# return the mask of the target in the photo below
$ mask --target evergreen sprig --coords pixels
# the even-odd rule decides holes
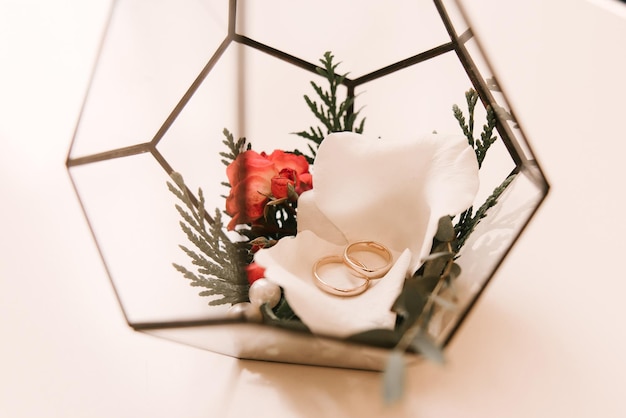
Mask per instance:
[[[464,114],[457,104],[453,105],[453,113],[467,139],[469,144],[474,150],[476,154],[479,166],[481,167],[488,150],[492,144],[496,141],[497,137],[492,134],[497,122],[495,111],[489,106],[486,107],[487,116],[486,114],[487,123],[484,125],[479,139],[474,138],[474,115],[475,107],[479,98],[478,93],[473,89],[469,89],[465,94],[468,111],[468,121],[466,121]]]
[[[238,155],[247,150],[251,150],[251,144],[247,142],[246,137],[239,138],[236,142],[232,133],[225,127],[222,134],[226,137],[222,142],[228,148],[229,152],[220,152],[219,155],[224,158],[220,161],[226,166],[229,166],[237,157]]]
[[[437,309],[457,310],[454,283],[462,270],[455,262],[458,252],[479,222],[484,218],[513,179],[511,174],[474,213],[473,206],[461,214],[455,226],[449,216],[441,218],[433,243],[430,255],[423,260],[422,267],[411,277],[406,279],[402,290],[391,309],[398,315],[395,329],[373,329],[351,336],[349,340],[393,349],[384,378],[385,397],[388,401],[397,399],[403,393],[404,355],[407,351],[420,353],[425,357],[440,363],[444,361],[442,349],[428,332],[429,323]],[[198,203],[193,199],[179,174],[175,173],[171,176],[174,184],[168,182],[168,188],[184,204],[175,206],[181,217],[180,226],[193,247],[179,246],[197,269],[192,271],[178,264],[173,265],[193,286],[202,287],[201,296],[213,296],[208,305],[232,304],[247,301],[249,287],[245,268],[252,260],[252,247],[271,245],[284,236],[295,233],[295,206],[296,199],[291,207],[288,199],[270,200],[265,209],[264,226],[254,225],[237,231],[245,241],[233,242],[226,234],[220,210],[216,210],[213,221],[205,212],[202,190],[198,190]],[[345,131],[364,132],[365,117],[357,121],[360,111],[354,111],[355,96],[350,92],[342,102],[337,96],[338,86],[345,85],[348,73],[339,74],[331,52],[326,52],[320,61],[322,65],[315,70],[329,83],[326,90],[312,80],[310,83],[317,97],[313,99],[305,94],[304,101],[320,124],[295,134],[308,140],[309,156],[295,149],[294,153],[304,155],[311,164],[314,160],[319,146],[329,133]],[[497,115],[503,120],[512,116],[501,107],[486,107],[486,121],[478,138],[474,137],[475,109],[480,97],[473,88],[465,93],[467,117],[457,105],[453,105],[453,113],[481,167],[488,150],[497,138],[494,134]],[[293,312],[284,297],[274,310],[263,304],[261,308],[265,323],[306,332],[306,327]],[[229,166],[243,152],[252,148],[245,138],[237,139],[225,128],[223,144],[228,150],[219,154],[224,165]],[[230,187],[230,183],[222,182],[224,186]]]
[[[474,214],[472,206],[461,214],[455,228],[457,238],[456,245],[456,250],[459,251],[481,220],[487,216],[487,211],[497,203],[498,199],[515,177],[515,174],[511,174],[498,186],[494,189],[492,193]]]
[[[474,89],[470,88],[465,94],[468,114],[468,121],[459,107],[456,103],[452,108],[454,116],[467,139],[470,146],[474,149],[476,156],[479,168],[481,168],[488,151],[493,143],[497,140],[497,136],[494,135],[494,131],[497,121],[496,113],[501,114],[504,109],[500,107],[495,110],[490,106],[486,106],[486,122],[484,125],[479,139],[474,138],[474,119],[475,107],[479,98],[478,94]],[[492,193],[476,212],[477,213],[473,213],[473,206],[461,213],[455,227],[456,235],[455,250],[458,252],[477,225],[487,215],[487,210],[495,205],[499,197],[514,178],[513,174],[504,180]]]
[[[230,131],[226,128],[224,128],[223,132],[225,139],[221,142],[228,148],[228,152],[220,152],[219,154],[222,158],[221,162],[227,167],[243,152],[251,149],[251,143],[247,142],[245,137],[240,138],[235,142],[234,137]],[[231,187],[231,185],[227,182],[224,181],[220,184],[226,187]],[[227,196],[221,196],[225,198]]]
[[[333,63],[334,57],[328,50],[320,60],[322,67],[315,68],[319,75],[325,78],[329,85],[327,91],[313,81],[310,82],[321,103],[311,99],[308,95],[304,95],[304,99],[311,111],[322,125],[316,127],[312,126],[307,130],[294,133],[314,143],[308,145],[311,156],[298,151],[298,153],[304,155],[311,164],[317,154],[317,149],[327,134],[334,132],[351,131],[362,133],[364,129],[365,118],[361,119],[355,128],[360,111],[353,112],[354,99],[353,95],[340,102],[337,96],[337,88],[343,84],[348,74],[338,74],[336,71],[340,63]]]
[[[189,280],[191,286],[205,288],[199,294],[203,296],[220,296],[210,300],[208,305],[234,304],[248,300],[248,283],[245,268],[247,264],[247,250],[230,239],[225,232],[220,210],[216,210],[212,222],[207,222],[204,206],[205,202],[202,190],[198,189],[198,201],[196,206],[190,195],[181,175],[173,172],[171,176],[173,183],[167,181],[168,189],[181,201],[182,205],[177,204],[175,207],[182,219],[179,224],[189,241],[195,246],[194,250],[182,245],[179,246],[191,260],[193,265],[198,269],[196,273],[174,262],[173,267]]]

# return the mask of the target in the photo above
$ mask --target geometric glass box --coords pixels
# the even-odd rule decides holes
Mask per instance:
[[[477,131],[482,126],[488,106],[497,111],[496,137],[480,173],[480,188],[474,205],[480,205],[511,173],[516,175],[460,252],[459,310],[445,319],[432,337],[445,346],[453,337],[548,192],[548,184],[461,8],[454,0],[349,1],[321,0],[314,2],[230,0],[118,0],[114,3],[96,66],[67,159],[69,173],[128,325],[136,330],[240,358],[374,370],[382,369],[389,350],[334,338],[291,331],[229,318],[225,306],[210,306],[171,265],[185,258],[177,245],[184,242],[173,197],[165,185],[173,171],[182,173],[191,192],[203,188],[208,209],[224,207],[224,166],[220,161],[224,127],[238,137],[248,137],[258,150],[306,148],[306,140],[291,133],[308,129],[314,122],[302,96],[313,94],[309,81],[322,82],[315,69],[325,51],[331,51],[341,63],[338,72],[347,74],[339,95],[354,98],[354,107],[367,117],[366,133],[390,138],[415,133],[443,132],[462,133],[451,109],[454,103],[465,111],[465,92],[473,88],[480,97],[475,111]]]

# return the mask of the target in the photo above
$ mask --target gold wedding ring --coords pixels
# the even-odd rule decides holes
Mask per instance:
[[[369,280],[382,278],[390,269],[392,265],[393,257],[389,249],[382,244],[372,241],[358,241],[348,245],[344,250],[343,261],[348,267],[356,272],[356,273],[365,277]],[[357,252],[371,252],[381,257],[384,261],[385,265],[373,267],[367,265],[362,261],[357,259],[352,255]]]
[[[321,277],[318,270],[321,266],[328,264],[340,264],[344,265],[344,258],[341,256],[327,256],[318,260],[313,267],[313,273],[315,280],[315,284],[322,290],[330,294],[341,296],[354,296],[362,293],[368,288],[370,281],[364,274],[356,271],[350,270],[350,274],[364,281],[362,284],[353,288],[346,288],[336,287],[330,284]]]
[[[353,296],[358,295],[366,291],[370,284],[370,280],[379,279],[383,277],[391,268],[393,260],[393,256],[388,248],[381,244],[373,241],[358,241],[347,245],[342,256],[334,255],[323,257],[316,262],[313,267],[313,275],[315,280],[315,284],[322,290],[332,295],[345,296]],[[328,264],[341,264],[348,267],[348,272],[352,275],[364,281],[358,286],[351,288],[346,288],[336,287],[330,284],[321,277],[318,270],[322,266]],[[370,266],[366,265],[363,260],[356,259],[354,254],[360,252],[367,252],[372,253],[382,258],[384,265],[372,267],[372,260],[365,260]]]

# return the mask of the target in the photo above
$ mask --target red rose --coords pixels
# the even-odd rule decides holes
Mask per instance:
[[[311,173],[305,172],[307,173],[300,174],[299,177],[299,184],[296,186],[295,190],[298,195],[299,195],[304,192],[313,188],[313,184],[312,177]]]
[[[305,157],[301,155],[297,155],[292,153],[288,153],[280,150],[274,150],[268,157],[264,152],[262,155],[266,156],[268,160],[274,163],[278,173],[279,172],[286,168],[292,169],[299,175],[304,173],[308,173],[309,165]]]
[[[236,225],[251,223],[261,218],[270,195],[276,198],[283,198],[287,196],[287,186],[290,181],[298,194],[312,188],[311,176],[308,172],[309,166],[304,156],[276,150],[269,155],[249,150],[238,155],[236,159],[227,167],[226,172],[231,188],[230,193],[226,200],[226,211],[232,218],[228,225],[228,230],[233,230]]]
[[[298,182],[298,176],[295,170],[288,168],[284,168],[279,172],[278,176],[274,176],[271,180],[271,188],[272,196],[278,199],[285,198],[288,196],[288,186],[291,185],[295,187]]]
[[[288,197],[288,186],[292,185],[297,195],[299,195],[303,192],[312,188],[312,178],[311,174],[307,172],[299,175],[294,169],[286,168],[280,171],[278,176],[273,177],[271,180],[271,188],[272,196],[278,199]]]
[[[264,268],[254,262],[246,266],[247,280],[248,278],[249,285],[253,283],[257,280],[265,277],[265,268]]]

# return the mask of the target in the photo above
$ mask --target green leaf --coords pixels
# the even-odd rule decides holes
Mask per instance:
[[[440,280],[440,276],[419,276],[416,280],[417,285],[416,286],[419,293],[425,304],[426,302],[434,290]]]
[[[248,300],[248,290],[249,286],[246,284],[241,284],[231,283],[220,279],[208,277],[200,274],[196,274],[182,266],[174,264],[174,267],[180,272],[190,281],[190,285],[194,287],[202,287],[206,289],[200,292],[200,296],[213,296],[217,295],[221,297],[211,299],[208,304],[211,306],[226,304],[235,304],[240,302],[244,302]]]
[[[234,304],[248,300],[248,290],[249,286],[245,269],[247,258],[247,249],[232,241],[225,232],[220,211],[216,209],[215,214],[210,223],[204,209],[204,198],[201,190],[198,191],[198,199],[195,203],[180,174],[175,173],[171,176],[174,183],[167,183],[169,189],[184,205],[174,205],[181,218],[180,225],[188,240],[194,246],[195,250],[181,245],[180,247],[196,268],[195,272],[188,269],[178,264],[174,264],[174,268],[190,281],[190,286],[203,288],[199,295],[210,297],[209,305]],[[239,146],[243,149],[243,141]]]
[[[444,216],[439,219],[438,223],[438,227],[437,231],[434,238],[441,242],[450,242],[454,240],[456,236],[451,216]]]
[[[427,263],[425,262],[430,262],[436,260],[444,260],[446,261],[451,259],[456,255],[454,252],[446,251],[440,251],[442,252],[438,252],[432,253],[422,259],[422,262]]]
[[[440,364],[444,364],[445,362],[442,349],[434,343],[434,342],[425,332],[421,331],[412,339],[410,346],[415,350],[421,354],[427,359],[436,363]]]
[[[386,365],[383,376],[383,398],[385,403],[389,405],[399,401],[402,397],[405,389],[406,369],[406,364],[403,351],[397,350],[393,350],[389,356]]]
[[[455,230],[457,235],[457,239],[455,247],[455,251],[459,251],[475,228],[482,219],[487,216],[487,212],[491,207],[495,206],[499,198],[516,176],[514,172],[506,178],[501,184],[494,189],[492,193],[480,207],[472,217],[471,207],[465,214],[463,214],[455,226]]]
[[[274,309],[274,312],[278,318],[286,320],[300,320],[297,316],[293,311],[288,303],[284,297],[281,298],[278,304]]]
[[[449,276],[451,280],[453,280],[460,276],[461,272],[462,272],[461,268],[457,263],[453,263],[449,272],[448,275]]]
[[[372,329],[348,336],[347,340],[379,347],[388,348],[392,348],[399,342],[401,335],[398,331],[390,329]]]
[[[424,283],[422,283],[423,278],[414,278],[406,279],[402,290],[392,306],[391,310],[407,320],[411,318],[417,318],[422,311],[426,302],[424,295]]]
[[[451,256],[446,256],[436,257],[432,259],[425,261],[423,267],[423,275],[428,277],[429,276],[434,276],[439,277],[442,273],[449,261],[455,254],[450,252],[450,247],[449,243],[436,243],[431,252],[431,253],[436,254],[441,253],[448,254],[454,254]]]
[[[304,155],[311,162],[316,154],[317,148],[328,134],[334,132],[351,131],[362,133],[364,127],[365,117],[358,122],[358,127],[354,126],[360,111],[354,112],[353,108],[355,96],[350,95],[340,102],[337,93],[338,87],[345,83],[348,73],[342,74],[337,74],[338,63],[333,63],[334,57],[331,52],[326,52],[323,57],[319,60],[322,66],[316,68],[316,72],[327,81],[328,85],[326,89],[313,81],[310,84],[320,102],[311,99],[308,95],[304,95],[305,103],[321,125],[316,127],[309,127],[309,131],[302,131],[294,133],[315,143],[311,149],[311,155]]]
[[[240,138],[235,142],[234,137],[228,129],[224,128],[223,130],[223,134],[226,138],[221,142],[227,146],[229,152],[220,152],[219,155],[223,157],[222,163],[227,166],[231,164],[237,157],[238,155],[246,150],[251,148],[251,144],[247,142],[245,138]]]
[[[263,316],[263,322],[266,324],[294,331],[305,332],[311,332],[308,328],[304,323],[299,320],[287,320],[279,318],[266,303],[260,306],[260,309]]]

